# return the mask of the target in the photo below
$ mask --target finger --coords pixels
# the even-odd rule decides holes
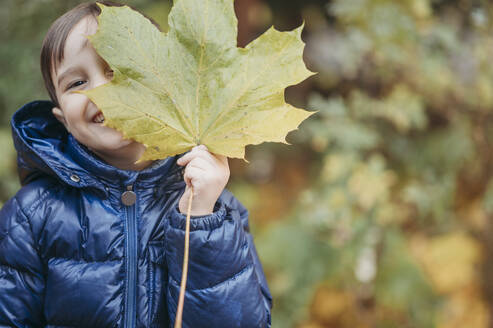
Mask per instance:
[[[187,166],[187,167],[184,174],[184,179],[188,187],[189,186],[194,186],[199,179],[203,176],[203,170],[198,168],[194,167]]]
[[[227,157],[223,155],[219,155],[217,154],[211,153],[214,157],[222,163],[226,165],[228,165],[228,159]]]
[[[182,166],[187,165],[187,163],[193,159],[196,155],[199,150],[203,149],[204,148],[199,148],[199,146],[196,146],[186,153],[181,157],[177,160],[177,164]]]
[[[195,146],[194,149],[199,150],[206,151],[210,156],[210,157],[212,160],[216,160],[224,164],[227,164],[228,162],[228,158],[225,156],[210,152],[206,146],[204,145],[198,145],[200,146]]]
[[[201,145],[202,146],[197,146],[193,148],[190,152],[187,153],[179,159],[178,158],[177,164],[182,166],[186,165],[192,160],[197,157],[200,157],[207,161],[211,163],[216,163],[217,159],[214,155],[209,152],[206,147]]]
[[[209,164],[204,164],[205,163],[202,159],[198,159],[198,158],[188,163],[184,170],[184,174],[189,170],[193,168],[196,169],[201,170],[203,175],[204,174],[209,170],[210,170],[210,167],[206,166]]]
[[[194,167],[204,170],[202,171],[206,171],[214,169],[214,166],[208,161],[200,157],[195,157],[194,159],[190,161],[187,165],[187,167]]]
[[[196,146],[191,150],[195,149],[198,150],[200,150],[208,151],[208,149],[205,145],[201,144],[201,145]]]

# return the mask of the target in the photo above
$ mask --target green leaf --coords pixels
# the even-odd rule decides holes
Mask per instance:
[[[211,152],[231,157],[244,158],[244,147],[249,144],[258,144],[266,141],[285,142],[285,135],[313,113],[296,108],[284,102],[284,90],[287,86],[299,83],[314,73],[306,69],[302,59],[304,44],[301,39],[302,26],[292,32],[279,32],[272,28],[245,48],[236,47],[237,24],[232,0],[177,0],[169,14],[169,33],[162,33],[143,16],[127,7],[106,7],[101,4],[102,12],[98,18],[99,25],[98,32],[89,38],[96,50],[108,63],[114,71],[114,77],[111,82],[84,93],[100,108],[105,116],[105,124],[122,132],[124,136],[144,144],[147,148],[141,160],[158,159],[184,152],[199,144],[205,144]]]

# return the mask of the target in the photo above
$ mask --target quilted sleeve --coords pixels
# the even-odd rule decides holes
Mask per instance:
[[[43,265],[36,249],[32,231],[29,220],[22,210],[16,198],[12,198],[3,207],[0,212],[0,327],[44,327],[43,310],[43,301],[44,279],[42,272]]]
[[[251,234],[248,231],[248,211],[226,190],[217,201],[215,212],[208,216],[191,218],[189,264],[187,286],[183,316],[183,327],[271,327],[270,312],[272,301],[262,268],[257,255]],[[175,208],[171,210],[166,249],[169,273],[168,296],[168,310],[170,318],[174,322],[179,292],[183,257],[185,224],[185,217]]]

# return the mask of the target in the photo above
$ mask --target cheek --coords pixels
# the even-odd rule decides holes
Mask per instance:
[[[86,96],[79,94],[75,94],[70,94],[66,96],[60,101],[60,105],[64,113],[66,120],[69,121],[80,120],[84,118],[85,111],[90,100]]]

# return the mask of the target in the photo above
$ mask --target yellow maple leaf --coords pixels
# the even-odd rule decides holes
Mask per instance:
[[[127,7],[106,7],[101,4],[102,12],[98,18],[98,32],[88,38],[96,50],[108,63],[114,71],[113,80],[109,83],[84,92],[105,115],[105,124],[122,132],[124,136],[144,144],[147,148],[141,160],[158,159],[185,152],[197,144],[205,144],[211,152],[231,157],[244,158],[245,145],[258,144],[266,141],[285,142],[285,135],[313,113],[292,107],[284,101],[284,90],[287,86],[297,84],[313,74],[305,68],[302,58],[304,44],[300,37],[303,26],[290,32],[279,32],[272,28],[244,48],[238,48],[236,44],[237,30],[237,20],[234,13],[233,0],[176,0],[169,16],[169,31],[163,34],[146,18]]]

